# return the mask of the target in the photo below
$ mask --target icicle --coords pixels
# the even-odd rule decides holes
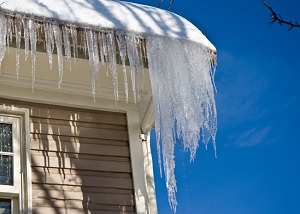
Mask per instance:
[[[143,85],[144,68],[144,64],[143,57],[142,48],[143,44],[141,38],[138,38],[136,37],[137,46],[138,52],[137,51],[138,57],[138,68],[137,77],[138,79],[136,84],[138,97],[138,100],[140,100],[140,89],[141,85]]]
[[[72,39],[73,53],[74,63],[75,61],[78,56],[78,48],[77,33],[77,29],[74,27],[70,27],[71,35]]]
[[[82,32],[81,30],[81,37],[82,35],[81,40],[81,44],[82,42],[81,46],[83,47],[84,56],[86,59],[87,53],[87,42],[86,38],[87,40],[86,35],[86,30],[85,28]]]
[[[7,42],[6,43],[8,47],[8,51],[10,46],[10,44],[12,43],[12,39],[13,35],[12,37],[13,31],[12,33],[13,29],[12,24],[13,24],[12,19],[11,17],[6,17],[7,25],[7,29],[6,38]]]
[[[143,40],[140,38],[139,37],[138,44],[139,53],[138,51],[139,56],[140,66],[140,68],[143,76],[144,70],[144,59],[143,59],[146,54],[142,52],[144,51],[142,50],[146,50],[144,49]]]
[[[93,31],[93,42],[94,56],[95,72],[95,77],[97,82],[99,83],[99,57],[98,42],[98,38],[97,33]]]
[[[36,71],[35,72],[36,58],[36,44],[37,40],[36,27],[36,23],[31,19],[29,19],[28,22],[28,27],[30,42],[31,49],[32,65],[32,88],[34,88],[35,81],[35,77]]]
[[[136,37],[136,35],[132,33],[127,33],[126,36],[127,48],[127,52],[130,66],[131,74],[132,88],[134,97],[134,101],[136,104],[137,98],[136,100],[137,93],[137,89],[136,84],[137,74],[140,66],[139,63],[139,56],[137,48]]]
[[[90,69],[91,80],[92,88],[92,94],[94,98],[95,99],[96,77],[95,71],[96,69],[95,61],[94,44],[94,39],[92,30],[87,30],[86,33],[86,37],[88,53],[89,57]]]
[[[53,32],[51,23],[45,23],[44,25],[44,29],[45,33],[44,31],[46,46],[46,50],[48,55],[48,59],[50,67],[50,70],[52,70],[53,58],[54,42]]]
[[[69,36],[69,32],[66,26],[62,26],[63,37],[64,43],[64,48],[65,52],[66,60],[68,64],[69,69],[71,72],[71,50]]]
[[[102,34],[100,31],[98,34],[98,42],[100,55],[100,59],[103,66],[105,62],[104,57],[104,49],[102,39]]]
[[[62,84],[63,76],[63,59],[62,46],[62,42],[61,31],[59,25],[55,23],[55,24],[52,25],[53,32],[55,40],[55,43],[57,50],[58,65],[59,79],[58,87],[60,88],[61,84]]]
[[[21,38],[22,22],[22,18],[17,16],[15,22],[16,41],[16,71],[17,81],[19,78],[19,72],[20,56],[20,48]]]
[[[215,149],[216,122],[216,110],[214,98],[214,90],[211,77],[212,71],[210,62],[211,54],[199,45],[188,41],[152,36],[147,36],[147,51],[154,106],[155,126],[157,135],[158,151],[162,150],[163,164],[170,205],[175,212],[177,203],[176,196],[177,186],[174,171],[175,167],[174,156],[174,148],[176,141],[180,141],[183,145],[185,150],[190,152],[190,160],[194,160],[200,139],[206,146],[211,140]],[[160,135],[161,137],[161,149],[160,146]]]
[[[118,78],[116,66],[116,47],[114,33],[112,32],[107,32],[108,52],[108,57],[109,61],[110,69],[111,72],[114,89],[114,93],[115,101],[117,101],[119,100],[118,93]]]
[[[126,63],[126,51],[127,53],[126,42],[125,33],[123,32],[117,31],[116,34],[118,44],[119,52],[123,68],[123,73],[124,85],[125,89],[126,103],[128,103],[128,82],[127,78]]]
[[[4,15],[0,13],[0,70],[1,68],[2,61],[5,55],[6,51],[6,42],[7,26],[6,17]],[[1,71],[0,73],[1,75]]]
[[[23,25],[24,34],[25,46],[25,61],[27,60],[29,53],[29,35],[28,24],[28,20],[25,18],[24,17],[22,21]]]
[[[108,75],[108,65],[107,67],[108,59],[108,52],[107,41],[106,32],[101,32],[101,39],[102,45],[101,43],[101,48],[103,52],[104,60],[105,58],[104,62],[105,60],[107,70],[106,71],[107,77]]]

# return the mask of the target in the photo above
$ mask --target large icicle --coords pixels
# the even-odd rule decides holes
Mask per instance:
[[[177,203],[176,196],[176,183],[174,171],[175,167],[174,154],[174,147],[176,142],[179,141],[183,144],[185,150],[189,151],[191,160],[195,158],[199,140],[206,144],[211,140],[215,148],[216,122],[216,110],[214,98],[214,88],[212,83],[211,70],[211,53],[199,45],[189,41],[153,36],[147,36],[147,52],[154,105],[155,126],[156,130],[159,155],[160,157],[160,135],[161,137],[162,151],[164,172],[167,186],[170,205],[175,212]]]

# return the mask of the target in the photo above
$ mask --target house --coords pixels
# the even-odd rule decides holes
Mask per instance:
[[[0,5],[0,62],[1,66],[0,87],[0,213],[157,213],[150,144],[149,131],[153,126],[155,116],[156,129],[159,130],[159,119],[164,129],[164,122],[173,123],[163,116],[170,111],[157,107],[167,103],[159,103],[166,99],[157,83],[158,78],[165,84],[169,77],[160,77],[161,72],[153,75],[167,55],[178,41],[183,48],[190,47],[189,51],[193,52],[194,47],[206,56],[196,62],[196,67],[206,71],[202,74],[209,99],[204,108],[204,123],[206,117],[215,119],[210,69],[215,59],[215,48],[196,27],[177,15],[151,7],[119,1],[97,0],[58,1],[42,0],[9,0]],[[176,207],[175,186],[168,186],[171,196],[171,205]],[[214,122],[211,127],[205,126],[213,138],[215,134]],[[170,175],[174,175],[174,166],[165,166]],[[166,44],[171,49],[167,51],[162,50]],[[175,55],[173,59],[180,61],[182,57]],[[167,179],[167,185],[173,182],[172,177]],[[175,118],[180,128],[180,117]],[[168,70],[171,65],[167,65],[166,74],[171,74]],[[172,161],[166,155],[163,160]],[[180,65],[190,68],[188,63]],[[159,99],[155,95],[156,91],[160,95]],[[180,82],[186,79],[179,76]],[[193,90],[198,87],[191,84]],[[195,93],[195,97],[204,98]],[[167,98],[172,99],[166,91]]]

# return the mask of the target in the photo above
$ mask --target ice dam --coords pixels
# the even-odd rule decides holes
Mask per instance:
[[[170,24],[175,33],[170,35],[155,29],[149,17],[143,18],[145,23],[150,23],[148,28],[141,30],[134,24],[130,27],[121,24],[115,25],[96,23],[88,17],[83,21],[70,17],[63,17],[64,11],[57,12],[54,17],[35,8],[31,11],[32,0],[26,0],[27,8],[18,9],[16,1],[8,1],[6,6],[4,2],[0,8],[0,65],[5,55],[6,51],[14,40],[16,48],[16,80],[21,69],[19,68],[21,41],[25,44],[25,60],[31,60],[32,67],[31,73],[33,91],[35,84],[35,64],[38,59],[36,55],[38,42],[42,41],[49,60],[49,65],[52,69],[53,57],[57,57],[59,77],[58,88],[63,84],[64,67],[63,62],[64,57],[71,71],[71,60],[76,60],[79,51],[85,53],[90,65],[91,93],[95,100],[97,89],[97,83],[99,79],[99,72],[107,72],[99,70],[100,63],[106,64],[111,75],[114,88],[114,98],[117,102],[119,98],[118,81],[118,72],[122,72],[125,89],[126,100],[128,101],[128,91],[133,90],[134,101],[138,102],[140,74],[142,76],[146,61],[149,71],[152,89],[157,147],[160,167],[162,165],[167,187],[170,206],[175,212],[177,203],[176,196],[177,189],[175,175],[174,147],[179,141],[190,154],[190,160],[194,159],[201,140],[206,146],[210,141],[216,149],[215,140],[217,128],[217,113],[214,95],[215,91],[214,82],[214,76],[216,60],[216,51],[214,47],[203,35],[199,30],[192,34],[180,35],[180,27],[189,28],[191,24],[186,27],[186,19],[181,26],[177,26],[173,23]],[[146,8],[164,15],[178,18],[177,15],[155,8],[144,6]],[[48,1],[53,10],[58,10],[60,6]],[[118,61],[123,65],[123,69],[117,70]],[[116,1],[102,1],[107,4],[116,4]],[[126,19],[135,19],[125,12]],[[130,70],[126,70],[125,63],[129,63]],[[128,81],[131,81],[132,88],[128,88]],[[130,72],[130,80],[127,79],[127,72]],[[166,25],[170,21],[166,18]],[[194,28],[188,32],[195,32]],[[143,13],[140,17],[145,17]]]

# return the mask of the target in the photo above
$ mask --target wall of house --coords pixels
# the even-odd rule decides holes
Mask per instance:
[[[32,178],[32,201],[33,213],[135,213],[135,201],[131,162],[130,157],[129,140],[126,114],[112,112],[93,110],[88,110],[50,105],[41,104],[0,99],[0,104],[13,105],[29,109],[30,117],[31,152]]]

